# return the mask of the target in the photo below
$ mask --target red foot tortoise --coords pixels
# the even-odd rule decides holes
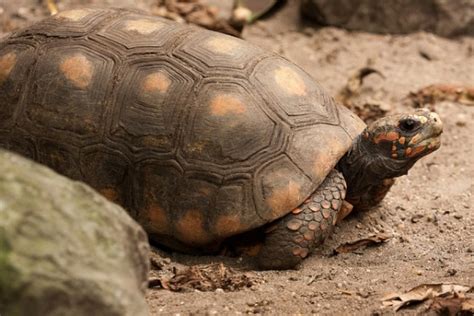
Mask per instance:
[[[283,58],[236,38],[129,11],[80,9],[60,13],[6,38],[0,45],[0,146],[22,154],[47,165],[68,177],[86,182],[110,199],[124,206],[147,231],[152,241],[173,249],[195,253],[216,251],[225,239],[250,231],[263,231],[265,238],[256,258],[262,268],[284,269],[294,267],[322,241],[341,214],[352,208],[367,209],[379,203],[393,183],[392,179],[405,174],[416,161],[439,147],[442,124],[437,114],[425,110],[382,118],[368,127],[350,111],[334,102],[308,74]]]

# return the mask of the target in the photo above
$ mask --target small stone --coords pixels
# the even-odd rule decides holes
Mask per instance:
[[[452,276],[456,275],[457,271],[456,269],[451,268],[447,270],[447,274],[448,276]]]
[[[215,293],[219,293],[220,294],[224,293],[224,290],[221,288],[217,288],[215,291]]]
[[[423,275],[423,271],[419,270],[418,271],[417,269],[416,274],[419,276]]]
[[[463,216],[459,214],[454,214],[454,218],[459,220],[463,218]]]
[[[413,223],[418,223],[423,216],[422,214],[414,214],[416,215],[412,216],[411,221]]]
[[[456,117],[456,125],[462,127],[467,125],[467,120],[468,122],[466,115],[462,114],[458,114]]]

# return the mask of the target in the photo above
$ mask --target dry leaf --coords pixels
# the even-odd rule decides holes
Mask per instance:
[[[251,287],[252,285],[257,283],[257,278],[249,273],[240,273],[230,268],[226,267],[221,263],[219,264],[190,266],[180,270],[174,269],[172,277],[167,277],[153,278],[149,280],[149,283],[161,288],[179,292],[182,291],[198,290],[203,291],[213,291],[220,288],[225,291],[235,291],[247,287]]]
[[[474,298],[459,297],[456,293],[447,297],[438,297],[434,298],[427,311],[433,311],[440,315],[449,315],[449,316],[474,314]]]
[[[433,105],[436,103],[443,101],[451,101],[460,103],[466,105],[474,106],[474,86],[466,86],[451,84],[433,84],[435,85],[430,85],[421,89],[416,92],[410,92],[408,97],[412,102],[415,107],[423,107],[426,105]]]
[[[456,295],[461,296],[466,293],[472,290],[472,287],[454,284],[423,284],[418,286],[417,286],[406,292],[401,294],[395,293],[389,294],[385,296],[382,300],[382,304],[385,306],[392,306],[394,309],[396,311],[403,307],[408,305],[420,303],[428,299],[442,296],[451,295]]]
[[[391,238],[391,236],[384,234],[378,234],[376,235],[370,236],[366,238],[362,239],[356,241],[343,244],[337,247],[334,251],[335,254],[346,253],[352,252],[362,247],[365,247],[379,245],[385,242]]]

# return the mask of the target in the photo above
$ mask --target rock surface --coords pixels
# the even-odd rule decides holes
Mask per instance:
[[[470,0],[423,0],[419,1],[405,0],[387,0],[383,1],[373,0],[302,0],[302,13],[306,16],[311,17],[321,24],[341,27],[352,30],[359,30],[378,33],[407,33],[419,31],[428,31],[443,36],[469,35],[474,36],[474,1]]]
[[[47,168],[8,152],[0,150],[0,315],[147,315],[147,308],[144,298],[149,267],[148,253],[149,248],[145,232],[118,206],[109,202],[82,183],[70,181]]]

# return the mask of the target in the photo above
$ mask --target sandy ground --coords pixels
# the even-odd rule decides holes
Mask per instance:
[[[474,286],[474,230],[473,226],[474,130],[474,107],[452,102],[442,102],[434,105],[445,125],[441,148],[435,153],[421,160],[406,177],[400,178],[381,205],[372,211],[351,216],[337,227],[334,234],[318,252],[306,260],[298,270],[257,272],[252,270],[246,259],[222,257],[195,257],[172,253],[164,254],[172,260],[165,262],[165,269],[175,266],[221,262],[253,280],[254,285],[235,291],[192,291],[181,293],[156,289],[149,290],[147,297],[152,314],[179,315],[265,314],[388,315],[395,313],[389,308],[382,308],[381,298],[387,293],[404,291],[421,284],[451,282]],[[408,93],[433,83],[450,83],[474,85],[474,38],[445,39],[424,32],[405,36],[376,35],[330,28],[317,29],[300,21],[296,5],[289,5],[269,19],[260,21],[245,29],[244,38],[256,44],[277,52],[304,68],[332,94],[336,95],[344,86],[352,73],[368,64],[380,71],[384,76],[371,75],[364,82],[364,94],[390,105],[391,112],[410,110],[406,100]],[[381,232],[393,236],[389,241],[379,246],[362,249],[346,254],[333,255],[333,249],[341,244]],[[16,19],[14,23],[4,24],[11,12],[3,10],[0,31],[25,25],[46,12],[38,9],[31,17]],[[396,314],[413,315],[424,311],[425,306],[420,305],[414,308],[404,309]]]

